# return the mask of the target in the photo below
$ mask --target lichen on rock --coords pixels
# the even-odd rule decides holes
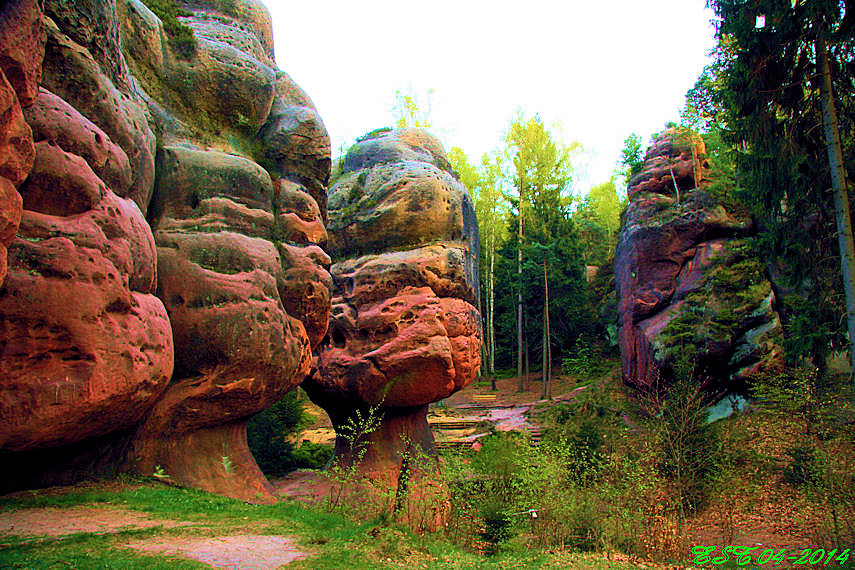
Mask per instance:
[[[417,453],[435,458],[433,437],[426,421],[427,404],[443,399],[471,383],[480,368],[480,314],[476,308],[478,296],[477,229],[471,198],[461,183],[453,176],[440,143],[423,130],[382,131],[356,144],[347,154],[344,172],[330,190],[330,251],[336,262],[332,265],[333,293],[329,332],[319,349],[319,371],[303,384],[310,397],[327,411],[337,431],[335,460],[342,464],[354,464],[361,473],[386,487],[398,485],[403,458]],[[364,455],[355,451],[344,431],[356,413],[364,417],[373,406],[381,416],[379,428],[367,436],[369,443]]]
[[[710,193],[711,175],[702,139],[686,129],[669,129],[656,138],[646,153],[643,171],[629,181],[630,202],[623,219],[615,259],[615,270],[618,299],[619,333],[624,381],[642,388],[670,378],[676,358],[691,361],[698,380],[710,391],[719,394],[743,387],[746,378],[781,363],[781,324],[776,311],[774,295],[763,264],[745,241],[755,231],[751,217],[728,209]]]

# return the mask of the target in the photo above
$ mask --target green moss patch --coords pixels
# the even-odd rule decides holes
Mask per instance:
[[[710,347],[732,344],[752,326],[752,322],[763,316],[758,313],[762,304],[771,292],[771,286],[765,276],[763,264],[745,241],[737,240],[727,244],[705,273],[702,284],[699,288],[687,295],[679,312],[665,327],[656,340],[655,354],[657,362],[666,363],[679,353],[701,361],[710,356]]]
[[[190,59],[195,53],[197,42],[193,30],[177,18],[191,16],[192,14],[180,8],[175,0],[142,0],[145,4],[161,21],[168,37],[169,44],[179,57]]]

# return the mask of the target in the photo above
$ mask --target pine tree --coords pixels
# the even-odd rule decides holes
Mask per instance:
[[[787,310],[787,346],[790,357],[809,357],[822,368],[828,351],[848,347],[855,362],[855,283],[851,274],[852,238],[846,219],[850,209],[846,181],[854,172],[855,119],[855,50],[853,2],[833,0],[750,0],[711,0],[710,4],[721,19],[718,24],[719,56],[705,87],[700,84],[695,101],[710,103],[704,108],[718,114],[714,121],[723,128],[724,141],[735,151],[736,176],[743,198],[752,205],[763,228],[759,244],[785,277],[789,295]],[[840,135],[835,138],[835,122]]]

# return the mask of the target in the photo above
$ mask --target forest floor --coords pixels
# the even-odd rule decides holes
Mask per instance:
[[[324,478],[316,471],[273,481],[286,500],[276,505],[256,506],[197,491],[176,488],[151,479],[126,477],[65,487],[23,492],[0,498],[0,567],[5,568],[222,568],[275,568],[285,565],[296,568],[616,568],[696,568],[688,564],[655,562],[616,552],[582,552],[561,548],[525,548],[489,555],[451,541],[441,533],[419,535],[390,523],[376,520],[358,521],[324,506]],[[706,508],[686,521],[680,548],[671,559],[688,561],[691,546],[705,545],[740,545],[799,553],[828,542],[828,506],[822,497],[811,496],[782,482],[788,447],[804,438],[792,423],[761,420],[758,414],[741,414],[720,424],[740,438],[744,460],[727,493],[716,494]],[[477,382],[443,402],[431,406],[429,414],[440,448],[445,440],[463,441],[469,448],[482,433],[507,429],[536,432],[543,417],[538,414],[559,402],[570,401],[600,385],[619,399],[627,396],[614,362],[591,384],[557,373],[552,384],[553,401],[542,400],[539,378],[533,374],[520,394],[516,378],[498,378],[495,392],[488,381]],[[332,442],[333,434],[325,412],[308,406],[317,421],[297,438]],[[841,523],[851,525],[851,513],[841,513]],[[443,429],[443,422],[455,429]]]
[[[151,479],[122,477],[117,479],[17,493],[0,498],[0,568],[51,568],[167,570],[190,568],[271,569],[286,566],[297,569],[452,568],[575,568],[596,570],[645,568],[672,569],[688,567],[652,563],[617,553],[583,553],[560,550],[501,553],[489,557],[446,541],[441,534],[418,535],[378,520],[356,522],[338,512],[330,512],[294,501],[284,501],[276,505],[251,505],[207,493],[170,486]]]

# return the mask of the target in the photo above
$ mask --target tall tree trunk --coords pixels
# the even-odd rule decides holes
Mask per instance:
[[[525,388],[526,392],[529,388],[529,379],[530,375],[529,362],[529,343],[527,335],[525,341]]]
[[[547,269],[546,261],[544,259],[544,274],[545,296],[544,314],[545,320],[545,340],[546,370],[546,399],[552,400],[551,382],[552,378],[551,369],[551,335],[549,317],[549,295]]]
[[[496,391],[495,358],[495,341],[494,318],[494,271],[495,249],[495,223],[491,224],[490,249],[490,265],[488,291],[488,300],[489,304],[488,311],[488,331],[489,337],[488,341],[489,347],[489,359],[488,370],[492,380],[492,389]]]
[[[821,28],[816,40],[817,58],[820,64],[822,77],[820,88],[824,131],[829,161],[834,202],[845,295],[850,351],[850,363],[852,367],[852,378],[855,383],[855,256],[846,177],[843,161],[842,148],[832,86],[828,55],[822,29]]]
[[[523,224],[523,201],[521,192],[519,212],[520,217],[519,224],[518,247],[518,342],[518,392],[523,392],[522,362],[523,358],[523,315],[522,292],[522,244],[524,235]]]
[[[548,377],[547,379],[547,361],[548,357],[547,340],[547,327],[546,306],[544,304],[542,324],[542,363],[541,386],[541,399],[546,399]]]

